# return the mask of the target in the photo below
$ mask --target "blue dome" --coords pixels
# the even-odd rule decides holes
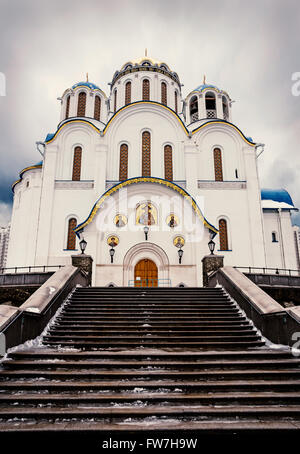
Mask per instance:
[[[99,89],[101,88],[96,85],[90,82],[81,82],[74,84],[72,87],[72,89],[77,88],[75,87],[83,86],[87,87],[91,89]]]
[[[278,202],[282,202],[292,206],[294,206],[293,202],[290,195],[289,194],[285,189],[262,189],[261,192],[261,199],[264,200],[272,200]]]
[[[199,86],[193,91],[202,91],[207,88],[212,88],[218,90],[216,91],[220,91],[215,85],[207,84],[203,84]]]

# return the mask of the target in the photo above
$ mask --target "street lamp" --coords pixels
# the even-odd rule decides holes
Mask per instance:
[[[147,241],[148,239],[149,227],[147,226],[144,227],[145,240]]]
[[[215,247],[215,242],[211,239],[208,243],[208,245],[211,255],[213,255]]]
[[[179,264],[181,264],[182,258],[184,252],[180,246],[180,249],[178,251],[179,260]]]
[[[84,238],[80,241],[79,245],[80,244],[81,253],[84,254],[87,244],[87,243],[84,239]]]
[[[109,251],[111,259],[111,263],[113,263],[113,258],[115,253],[115,249],[112,247]]]

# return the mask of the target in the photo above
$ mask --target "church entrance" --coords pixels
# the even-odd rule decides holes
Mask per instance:
[[[134,283],[135,287],[158,287],[158,269],[156,265],[152,260],[148,259],[142,259],[136,264],[134,272]]]

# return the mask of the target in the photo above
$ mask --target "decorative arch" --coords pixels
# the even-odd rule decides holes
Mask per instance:
[[[82,117],[86,116],[85,115],[86,105],[86,93],[87,92],[81,91],[78,96],[78,97],[77,116]]]
[[[125,105],[127,105],[131,103],[131,81],[127,81],[125,85]]]
[[[78,146],[76,146],[74,150],[73,161],[72,177],[72,181],[80,181],[81,177],[81,173],[82,153],[82,147]]]
[[[95,96],[94,107],[94,119],[100,121],[101,107],[101,99],[99,95],[97,95]]]
[[[119,174],[119,181],[122,181],[127,180],[128,176],[128,146],[126,143],[122,143],[120,146],[120,155]]]
[[[139,243],[130,248],[127,252],[124,257],[123,266],[123,285],[128,285],[128,281],[134,279],[134,269],[137,263],[141,260],[145,259],[149,259],[153,261],[156,265],[158,269],[158,279],[169,279],[169,261],[168,257],[166,253],[162,248],[155,244],[148,241],[147,242]]]
[[[168,187],[178,193],[185,198],[195,212],[200,221],[211,231],[214,237],[218,233],[218,229],[208,222],[202,213],[199,207],[196,202],[185,189],[179,186],[173,182],[167,181],[163,179],[154,177],[139,177],[135,178],[132,178],[125,181],[117,184],[111,188],[106,191],[96,202],[93,207],[87,219],[76,227],[75,232],[77,235],[90,223],[91,223],[99,209],[100,209],[106,199],[122,188],[127,187],[133,184],[146,183],[150,183],[157,184]]]

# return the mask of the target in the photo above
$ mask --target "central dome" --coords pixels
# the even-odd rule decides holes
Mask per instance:
[[[143,56],[145,57],[141,57],[134,59],[132,59],[124,64],[121,68],[121,72],[122,71],[126,69],[130,66],[151,66],[162,67],[169,71],[171,71],[169,67],[166,63],[162,62],[147,56]]]

